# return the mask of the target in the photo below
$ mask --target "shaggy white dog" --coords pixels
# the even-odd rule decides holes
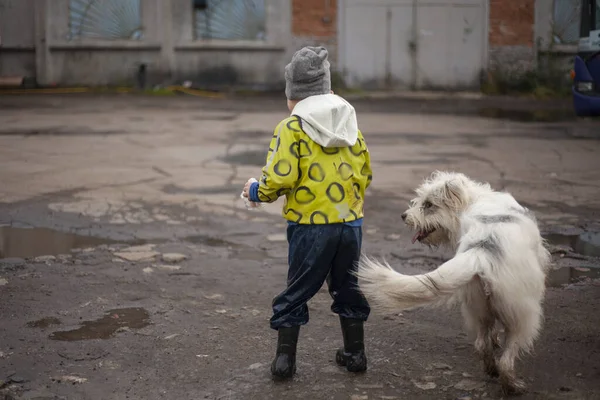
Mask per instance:
[[[542,303],[545,291],[545,279],[551,258],[545,247],[533,214],[521,205],[509,194],[492,190],[489,184],[478,183],[459,173],[436,172],[416,190],[417,196],[402,217],[406,224],[417,232],[412,240],[432,246],[447,246],[455,252],[454,257],[430,273],[412,276],[398,273],[389,266],[363,257],[359,264],[357,273],[362,291],[374,306],[386,311],[395,311],[419,306],[460,303],[467,329],[475,337],[474,347],[484,362],[486,374],[499,378],[505,394],[518,394],[525,391],[525,383],[515,375],[514,362],[520,354],[531,350],[540,330],[543,316]],[[500,346],[499,325],[504,327],[504,341]]]

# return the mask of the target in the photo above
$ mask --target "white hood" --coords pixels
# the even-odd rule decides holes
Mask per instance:
[[[316,143],[326,148],[353,146],[356,142],[358,133],[358,129],[356,115],[354,107],[342,98],[333,94],[326,94],[322,95],[311,96],[297,103],[291,114],[302,118],[302,127],[305,133]]]

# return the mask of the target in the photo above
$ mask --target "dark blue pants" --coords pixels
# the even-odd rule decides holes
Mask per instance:
[[[349,272],[355,269],[360,256],[362,239],[362,228],[349,226],[342,224],[316,225],[302,225],[289,225],[287,229],[287,237],[289,245],[287,288],[273,299],[273,315],[270,321],[271,328],[276,330],[282,327],[292,327],[306,324],[309,319],[307,303],[320,289],[326,280],[333,300],[331,310],[339,316],[367,321],[370,311],[369,304],[358,289],[357,278]]]

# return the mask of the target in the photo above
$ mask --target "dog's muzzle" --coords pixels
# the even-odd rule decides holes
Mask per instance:
[[[418,230],[415,234],[412,239],[412,243],[414,244],[417,240],[420,242],[421,242],[425,239],[432,233],[436,230],[434,227],[433,229],[425,230]]]

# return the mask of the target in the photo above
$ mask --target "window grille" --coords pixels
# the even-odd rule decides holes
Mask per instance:
[[[245,40],[264,40],[266,28],[266,17],[264,0],[193,0],[195,39]]]
[[[69,39],[81,39],[85,38],[111,40],[127,39],[132,40],[141,40],[143,33],[140,0],[69,0]]]

